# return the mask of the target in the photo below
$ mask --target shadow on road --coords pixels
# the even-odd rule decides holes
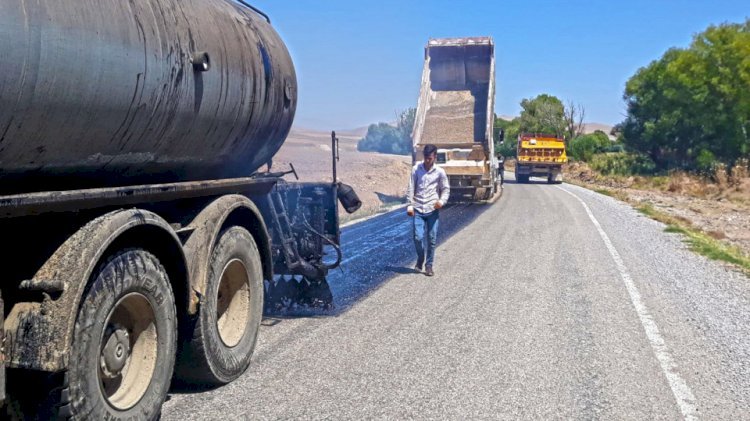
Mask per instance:
[[[504,184],[540,184],[545,185],[550,184],[546,181],[548,180],[542,179],[536,180],[532,179],[525,183],[521,183],[513,179],[505,179]]]
[[[302,307],[266,312],[264,319],[280,319],[292,317],[327,317],[340,315],[345,312],[389,280],[397,276],[413,276],[415,281],[423,280],[423,276],[413,268],[416,258],[412,236],[411,218],[406,215],[402,208],[348,227],[342,230],[342,248],[344,255],[341,267],[331,272],[328,277],[328,283],[334,298],[334,308],[329,310]],[[472,222],[492,205],[482,204],[455,204],[447,207],[441,211],[436,262],[440,259],[440,245]]]
[[[420,271],[416,270],[413,266],[405,267],[386,266],[386,267],[382,268],[386,271],[398,274],[416,274],[421,273]]]
[[[378,192],[375,192],[382,205],[392,205],[396,204],[405,203],[405,196],[400,196],[390,195]]]

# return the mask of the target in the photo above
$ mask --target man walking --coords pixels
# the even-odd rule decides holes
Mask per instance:
[[[444,170],[435,165],[437,154],[437,147],[431,143],[424,147],[423,154],[423,162],[417,164],[413,167],[407,192],[407,214],[412,217],[413,236],[417,254],[417,262],[415,267],[420,273],[425,264],[425,275],[434,276],[433,266],[439,220],[439,210],[446,204],[450,194],[450,188],[447,176]]]

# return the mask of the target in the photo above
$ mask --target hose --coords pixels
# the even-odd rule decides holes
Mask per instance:
[[[317,235],[334,248],[337,254],[337,260],[332,264],[323,266],[327,270],[333,269],[339,266],[342,260],[342,253],[339,245],[336,244],[326,236],[320,233],[312,227],[308,221],[303,211],[302,213],[303,221],[307,229],[313,233]]]

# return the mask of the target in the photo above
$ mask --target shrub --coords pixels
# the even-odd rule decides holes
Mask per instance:
[[[656,171],[656,165],[651,159],[644,155],[624,152],[606,153],[593,155],[590,162],[591,168],[604,175],[618,175],[622,176],[643,175],[653,175]]]
[[[372,124],[368,127],[368,131],[365,137],[358,142],[357,150],[366,152],[370,151],[375,152],[396,154],[407,155],[411,153],[411,141],[401,137],[397,128],[386,123],[381,122],[377,124]]]
[[[696,166],[699,171],[705,174],[707,174],[713,171],[718,162],[715,156],[711,151],[704,149],[699,151],[696,157]]]
[[[611,147],[612,143],[604,132],[596,131],[595,133],[580,136],[570,142],[569,148],[569,155],[577,160],[589,162],[594,155],[598,153],[605,152],[607,148]]]
[[[405,155],[410,155],[412,152],[412,145],[411,132],[414,124],[416,112],[416,108],[411,108],[398,113],[396,126],[387,123],[381,122],[377,124],[371,124],[365,137],[358,142],[357,147],[357,151],[369,151]]]

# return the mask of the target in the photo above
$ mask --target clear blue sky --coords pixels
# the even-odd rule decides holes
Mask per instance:
[[[743,21],[750,13],[750,0],[670,0],[596,1],[562,0],[495,1],[489,0],[458,1],[338,0],[250,1],[267,14],[289,48],[296,67],[299,83],[299,102],[295,125],[323,130],[356,128],[378,121],[394,121],[396,111],[415,106],[418,98],[424,46],[429,37],[493,36],[496,44],[496,114],[517,116],[521,99],[546,92],[581,104],[586,108],[586,121],[613,124],[623,120],[624,108],[622,97],[625,82],[640,67],[659,57],[669,48],[688,46],[693,36],[712,24]]]

